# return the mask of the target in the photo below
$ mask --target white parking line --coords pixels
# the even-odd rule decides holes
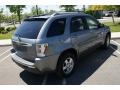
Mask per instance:
[[[111,46],[109,47],[114,50],[119,54],[120,54],[120,51],[117,50]],[[117,42],[113,40],[110,40],[117,45],[119,45],[120,47],[120,43]]]
[[[0,59],[0,63],[6,59],[10,56],[10,54],[8,55],[1,60]]]
[[[120,43],[117,42],[113,40],[111,40],[111,41],[120,46]]]
[[[46,85],[48,75],[45,75],[43,80],[42,85]]]
[[[111,46],[109,47],[114,50],[116,51],[114,52],[118,52],[116,53],[120,54],[120,52]]]
[[[7,50],[1,54],[0,55],[1,56],[8,52],[8,50],[9,52],[11,48]]]
[[[67,83],[65,78],[63,78],[62,83],[62,85],[66,85]]]

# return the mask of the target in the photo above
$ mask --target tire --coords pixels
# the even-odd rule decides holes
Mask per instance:
[[[68,52],[67,52],[63,54],[62,54],[59,59],[58,62],[56,70],[57,76],[62,77],[60,78],[64,77],[67,77],[73,73],[75,66],[76,59],[76,55],[72,53]]]
[[[110,45],[110,35],[107,35],[105,39],[104,44],[101,46],[105,49],[108,49]]]

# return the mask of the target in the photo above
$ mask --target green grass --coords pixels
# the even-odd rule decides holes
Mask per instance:
[[[105,22],[104,24],[110,27],[111,32],[120,32],[120,23],[116,22],[114,25],[112,22]]]
[[[5,39],[10,39],[12,36],[13,31],[12,31],[10,32],[9,32],[5,34],[0,34],[0,40]]]

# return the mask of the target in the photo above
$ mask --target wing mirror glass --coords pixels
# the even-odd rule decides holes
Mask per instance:
[[[99,28],[101,28],[105,26],[104,24],[100,23],[99,26]]]

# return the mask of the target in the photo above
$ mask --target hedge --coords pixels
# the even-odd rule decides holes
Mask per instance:
[[[0,32],[1,34],[4,30],[5,32],[5,27],[0,27]]]
[[[5,34],[16,29],[16,27],[7,27],[5,30],[5,27],[0,27],[0,32],[1,34]]]

